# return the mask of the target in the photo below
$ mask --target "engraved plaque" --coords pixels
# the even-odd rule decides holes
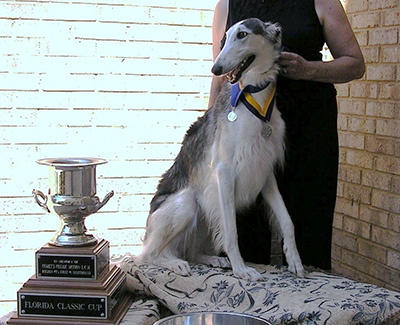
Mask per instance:
[[[81,296],[77,295],[72,296],[66,295],[36,294],[28,293],[19,293],[19,315],[28,316],[48,316],[52,317],[57,316],[65,316],[79,318],[84,318],[107,319],[107,299],[104,297]]]
[[[37,278],[49,278],[85,280],[91,279],[93,280],[98,279],[102,272],[108,268],[109,260],[109,243],[102,239],[94,246],[88,247],[76,247],[72,248],[56,247],[50,245],[46,245],[36,252],[36,274]]]
[[[96,277],[96,259],[92,256],[81,256],[67,255],[55,257],[54,255],[39,255],[37,261],[37,277],[52,277],[73,278],[77,278],[88,279]]]

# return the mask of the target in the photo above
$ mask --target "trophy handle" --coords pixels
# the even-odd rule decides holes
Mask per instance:
[[[47,206],[48,197],[45,195],[39,190],[37,190],[33,189],[32,194],[37,204],[49,213],[51,212]],[[43,201],[42,201],[38,198],[40,197]]]
[[[96,208],[96,212],[104,206],[111,198],[112,196],[113,198],[114,192],[115,191],[112,191],[110,192],[104,197],[102,202],[100,202],[97,206],[96,204],[95,210]]]
[[[104,197],[102,202],[100,202],[97,204],[91,207],[90,208],[89,210],[87,206],[84,206],[80,207],[81,212],[88,211],[90,211],[90,214],[95,213],[103,207],[110,199],[114,194],[114,191],[111,191]]]

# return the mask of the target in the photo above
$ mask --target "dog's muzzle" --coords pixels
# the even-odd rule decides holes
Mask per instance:
[[[218,76],[222,75],[223,71],[223,67],[219,65],[214,64],[211,70],[211,71],[214,75]]]

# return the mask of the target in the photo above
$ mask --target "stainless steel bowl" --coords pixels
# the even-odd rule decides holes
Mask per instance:
[[[176,315],[165,318],[158,321],[153,325],[265,325],[267,324],[272,325],[268,321],[255,317],[243,314],[235,313],[209,312],[200,312],[198,313],[192,313],[180,315]]]

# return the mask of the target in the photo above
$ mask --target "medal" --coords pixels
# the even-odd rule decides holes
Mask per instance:
[[[272,129],[269,123],[267,121],[267,124],[263,126],[262,131],[262,133],[263,137],[270,137],[272,133]]]
[[[230,122],[234,122],[237,118],[237,114],[233,111],[232,111],[228,114],[227,118]]]
[[[275,83],[268,82],[264,85],[259,87],[257,86],[248,85],[243,88],[240,81],[232,86],[231,91],[231,101],[232,113],[235,107],[237,107],[239,100],[245,105],[250,112],[260,119],[265,122],[269,122],[270,120],[275,103],[276,86]],[[253,93],[257,93],[267,88],[270,87],[267,97],[264,104],[262,105],[259,104],[252,95]]]

